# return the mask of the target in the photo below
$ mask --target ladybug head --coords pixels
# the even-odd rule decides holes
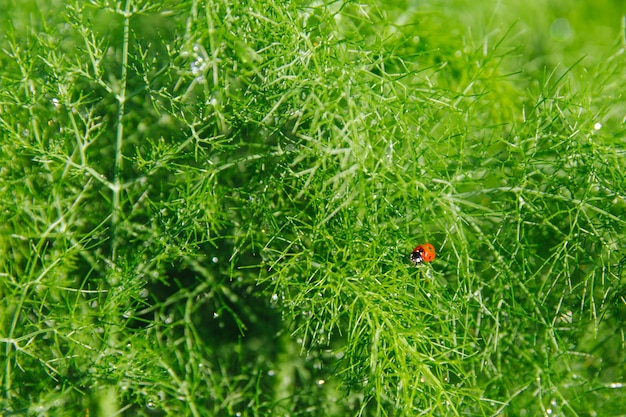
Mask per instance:
[[[417,250],[413,251],[410,256],[410,261],[416,264],[422,263],[423,262],[423,258],[422,255],[423,251]]]

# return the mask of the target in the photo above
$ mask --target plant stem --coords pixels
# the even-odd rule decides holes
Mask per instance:
[[[111,224],[111,261],[115,263],[117,256],[117,250],[119,243],[117,236],[117,228],[119,224],[120,214],[120,197],[122,185],[121,180],[123,159],[123,148],[124,128],[123,121],[125,110],[127,79],[128,52],[130,25],[130,6],[131,0],[126,0],[123,16],[124,20],[122,52],[122,60],[120,80],[120,90],[116,98],[119,102],[117,122],[115,157],[115,163],[113,177],[112,211]]]

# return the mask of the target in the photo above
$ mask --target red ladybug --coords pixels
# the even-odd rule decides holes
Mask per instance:
[[[420,264],[424,262],[430,262],[436,257],[435,250],[432,244],[428,243],[423,243],[425,244],[418,245],[413,251],[410,256],[411,262],[415,264]]]

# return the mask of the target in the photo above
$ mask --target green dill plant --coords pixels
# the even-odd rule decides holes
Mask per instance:
[[[624,11],[619,1],[604,0],[594,6],[529,1],[524,8],[503,2],[316,2],[91,0],[87,1],[4,2],[0,33],[0,414],[38,416],[270,415],[379,416],[617,415],[626,407],[623,326],[625,286],[624,73]],[[436,246],[437,259],[416,268],[408,260],[412,248],[427,241]]]

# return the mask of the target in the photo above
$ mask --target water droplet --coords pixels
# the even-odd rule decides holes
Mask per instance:
[[[272,298],[272,301],[276,302],[278,300],[278,296],[275,292],[275,294],[273,294],[271,298]]]
[[[597,131],[601,129],[602,128],[602,124],[598,122],[596,123],[595,123],[593,128]]]
[[[216,258],[215,255],[212,259],[213,264],[214,263],[218,263],[219,260],[217,256]]]
[[[324,385],[326,381],[324,379],[320,379],[316,382],[318,386]]]
[[[559,18],[552,23],[550,27],[550,34],[554,39],[558,41],[562,41],[566,40],[572,36],[573,32],[572,28],[568,19],[564,18]]]

